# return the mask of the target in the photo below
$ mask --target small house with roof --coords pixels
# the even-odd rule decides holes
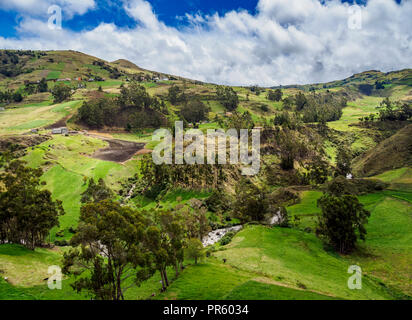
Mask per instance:
[[[66,127],[62,127],[60,128],[56,128],[52,129],[52,134],[68,134],[69,132],[67,128]]]

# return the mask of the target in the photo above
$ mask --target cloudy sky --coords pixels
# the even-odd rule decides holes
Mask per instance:
[[[259,84],[265,86],[322,82],[345,78],[355,73],[373,69],[389,71],[412,67],[412,0],[380,0],[356,1],[360,5],[354,8],[353,1],[328,0],[109,0],[0,0],[0,48],[17,49],[68,49],[80,51],[111,61],[121,58],[127,59],[144,68],[220,84],[245,85]],[[58,5],[62,11],[62,29],[55,28],[54,11],[48,11],[51,5]]]

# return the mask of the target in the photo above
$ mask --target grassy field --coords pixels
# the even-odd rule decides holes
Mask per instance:
[[[399,190],[404,190],[410,192],[412,192],[412,168],[408,168],[404,167],[406,168],[401,168],[394,170],[387,171],[381,174],[374,177],[388,183],[390,183],[390,189]]]
[[[32,105],[16,107],[16,108],[7,109],[0,114],[0,134],[17,134],[35,128],[40,128],[58,121],[71,113],[81,105],[81,101],[72,101],[54,105]]]
[[[137,160],[133,159],[123,164],[95,159],[90,156],[97,150],[105,147],[109,144],[99,139],[80,135],[70,136],[71,137],[59,136],[53,136],[53,138],[35,147],[30,149],[28,153],[23,159],[28,162],[28,166],[37,167],[41,166],[46,170],[42,178],[46,184],[45,188],[51,191],[54,198],[62,201],[66,214],[60,218],[60,227],[52,230],[51,240],[55,240],[55,234],[58,230],[64,230],[64,235],[63,239],[67,239],[71,236],[67,230],[71,227],[76,227],[80,211],[81,202],[80,204],[81,193],[86,190],[85,178],[92,178],[96,179],[103,178],[108,186],[115,190],[119,189],[122,180],[132,176],[137,172],[138,168]]]
[[[361,201],[367,204],[366,208],[371,211],[371,215],[367,228],[368,233],[366,242],[360,244],[359,250],[350,258],[357,262],[362,268],[370,274],[379,278],[387,285],[393,286],[412,296],[412,201],[411,192],[409,195],[409,202],[400,199],[388,192],[383,194],[365,196],[361,197]]]
[[[14,285],[18,285],[24,287],[29,287],[44,284],[44,279],[48,277],[48,267],[52,265],[60,265],[61,255],[58,248],[56,251],[38,248],[34,251],[29,250],[22,246],[5,244],[0,246],[0,263],[2,271],[6,274],[10,283]]]
[[[299,221],[299,228],[303,230],[306,228],[313,228],[316,223],[318,214],[322,211],[317,206],[317,200],[322,196],[322,192],[318,191],[304,191],[300,193],[301,200],[298,204],[288,207],[287,210],[290,216],[294,216],[298,217]]]
[[[232,290],[230,294],[226,296],[227,299],[232,300],[301,300],[334,300],[335,298],[323,295],[318,294],[313,292],[302,290],[293,289],[276,285],[255,281],[251,280],[239,286]]]
[[[50,71],[47,76],[46,79],[47,80],[56,80],[60,78],[61,72],[62,71]]]
[[[0,300],[78,300],[91,299],[84,293],[77,294],[70,285],[74,282],[74,278],[63,277],[62,286],[62,290],[50,290],[47,285],[48,271],[49,267],[54,265],[61,266],[62,256],[62,252],[68,248],[58,249],[37,249],[33,251],[27,249],[22,246],[4,244],[0,246]],[[144,283],[139,287],[133,287],[126,291],[125,298],[129,300],[147,299],[154,293],[156,294],[160,292],[160,276],[157,272],[153,277]],[[169,270],[170,279],[173,280],[172,270]],[[4,276],[8,278],[6,282]]]
[[[157,299],[175,300],[173,299],[184,300],[192,299],[201,300],[246,300],[250,299],[263,300],[275,300],[300,299],[304,300],[315,299],[331,299],[331,297],[326,296],[309,291],[290,288],[277,284],[269,278],[263,277],[256,274],[238,269],[212,258],[201,264],[188,266],[177,280],[173,282],[167,292],[160,294]]]
[[[329,122],[328,125],[332,128],[336,130],[343,131],[352,131],[357,129],[354,127],[350,127],[349,125],[359,122],[359,118],[367,116],[372,113],[377,113],[376,108],[384,98],[378,97],[369,96],[365,96],[352,102],[349,102],[347,107],[343,109],[343,114],[341,118],[337,121]]]
[[[335,253],[325,251],[321,242],[315,235],[292,229],[272,228],[253,226],[240,231],[226,250],[216,252],[215,256],[221,259],[227,259],[227,263],[236,268],[264,276],[287,285],[293,288],[304,288],[320,294],[347,299],[386,299],[391,298],[390,294],[384,290],[377,290],[378,285],[368,278],[364,278],[362,290],[350,290],[347,286],[348,276],[347,272],[350,262]]]
[[[412,272],[412,193],[405,183],[395,183],[410,181],[410,168],[396,169],[375,177],[391,184],[391,189],[366,195],[360,196],[360,200],[371,213],[367,229],[367,240],[360,243],[359,250],[352,255],[346,258],[359,265],[369,274],[382,280],[386,283],[412,296],[412,280],[410,276]],[[311,191],[301,192],[301,203],[287,208],[290,215],[298,215],[300,219],[299,229],[310,228],[314,230],[316,226],[317,215],[321,212],[316,205],[316,200],[321,196],[321,192]]]

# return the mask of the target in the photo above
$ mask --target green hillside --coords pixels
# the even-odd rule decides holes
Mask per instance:
[[[183,215],[186,226],[201,226],[210,231],[243,223],[243,230],[205,248],[206,256],[196,265],[191,257],[184,258],[184,269],[177,278],[172,264],[166,268],[170,283],[166,291],[161,291],[161,277],[158,271],[140,286],[134,286],[125,293],[125,299],[298,300],[321,300],[338,299],[361,300],[412,299],[412,192],[411,133],[412,68],[391,72],[367,71],[330,83],[276,88],[244,87],[225,87],[143,69],[125,59],[109,62],[76,51],[22,51],[0,50],[0,58],[4,61],[0,69],[0,173],[4,172],[3,164],[10,159],[24,160],[29,168],[42,168],[41,189],[51,191],[52,200],[61,200],[65,214],[59,217],[59,226],[51,229],[42,248],[30,250],[19,244],[0,243],[0,300],[29,299],[90,299],[86,294],[78,294],[69,286],[76,280],[71,276],[64,277],[63,290],[48,290],[47,285],[47,268],[51,265],[62,266],[63,254],[70,249],[70,241],[78,230],[82,199],[92,179],[97,182],[100,178],[113,193],[112,199],[141,213],[155,225],[160,223],[156,217],[163,210]],[[158,142],[152,140],[153,131],[161,127],[172,129],[176,120],[183,120],[185,130],[197,128],[206,133],[208,129],[261,128],[261,169],[257,176],[242,178],[236,165],[215,166],[173,166],[152,171],[145,160]],[[335,177],[342,174],[342,165],[356,178],[379,184],[354,195],[369,213],[366,241],[359,241],[355,250],[346,254],[336,252],[315,233],[322,210],[317,203]],[[246,218],[259,202],[242,211],[242,197],[252,201],[257,193],[269,205],[260,207],[265,219]],[[362,267],[362,290],[352,290],[347,287],[348,269],[352,264]],[[267,218],[285,206],[289,220],[287,226],[267,226]],[[68,87],[71,94],[58,102],[54,88]],[[67,127],[67,134],[53,134],[52,129]],[[40,90],[40,83],[46,82],[46,90]],[[2,194],[7,189],[0,184]]]

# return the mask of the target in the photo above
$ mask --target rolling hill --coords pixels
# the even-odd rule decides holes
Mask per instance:
[[[115,106],[125,88],[130,88],[132,81],[138,81],[140,91],[160,104],[167,126],[182,117],[182,109],[191,100],[200,101],[208,111],[201,121],[185,122],[185,129],[196,127],[203,131],[234,125],[250,124],[262,130],[262,167],[260,173],[249,181],[272,195],[292,196],[283,203],[292,222],[288,228],[272,227],[254,223],[247,225],[227,243],[217,243],[207,249],[207,257],[198,265],[186,258],[184,271],[177,279],[171,266],[169,272],[171,284],[166,292],[160,292],[160,273],[127,292],[126,299],[408,299],[412,297],[412,249],[411,245],[412,223],[412,176],[411,121],[407,120],[380,126],[377,117],[367,125],[359,120],[377,114],[384,98],[409,104],[412,99],[412,69],[390,72],[368,71],[356,74],[347,79],[321,84],[281,87],[283,97],[278,101],[267,98],[271,88],[247,87],[230,87],[239,100],[236,109],[229,111],[217,93],[216,85],[143,69],[131,62],[122,59],[110,62],[75,51],[22,51],[0,50],[0,92],[17,91],[22,93],[22,101],[10,101],[0,105],[0,152],[11,151],[14,157],[26,161],[28,166],[43,169],[42,181],[55,199],[62,200],[65,214],[59,218],[60,226],[52,229],[48,238],[55,248],[37,248],[33,252],[15,244],[0,244],[0,299],[86,299],[71,289],[72,278],[66,278],[61,292],[47,290],[45,280],[48,264],[59,264],[78,225],[82,195],[89,179],[103,179],[121,203],[150,214],[161,208],[168,210],[189,205],[194,198],[207,206],[214,190],[194,185],[201,175],[189,180],[193,184],[162,190],[153,196],[137,191],[143,175],[141,166],[144,155],[151,152],[157,142],[152,141],[152,134],[158,127],[127,128],[124,118],[137,116],[132,105],[127,112],[112,112],[112,124],[94,128],[78,121],[79,111],[87,102],[102,101]],[[311,183],[303,179],[320,158],[328,169],[327,178],[332,179],[341,146],[347,147],[352,159],[351,166],[356,177],[374,178],[388,183],[388,189],[359,195],[359,201],[372,213],[367,226],[368,236],[352,254],[342,255],[325,246],[315,233],[317,219],[322,210],[316,204],[326,188],[322,183]],[[299,93],[327,108],[343,97],[347,100],[340,116],[332,121],[303,121],[305,107],[298,111],[296,99]],[[218,213],[208,207],[207,222],[214,229],[240,224],[239,218],[231,215],[230,208]],[[361,264],[364,276],[363,290],[351,290],[347,288],[348,266]],[[238,178],[231,168],[226,168],[220,186],[229,197],[234,197]],[[50,91],[60,82],[73,88],[73,96],[62,102],[55,102]],[[282,156],[288,141],[296,143],[289,148],[295,155],[291,170],[282,169]],[[188,99],[175,103],[170,102],[170,88],[178,86]],[[27,85],[39,83],[45,77],[48,91],[27,93]],[[66,135],[52,134],[51,128],[65,126],[71,131]]]

